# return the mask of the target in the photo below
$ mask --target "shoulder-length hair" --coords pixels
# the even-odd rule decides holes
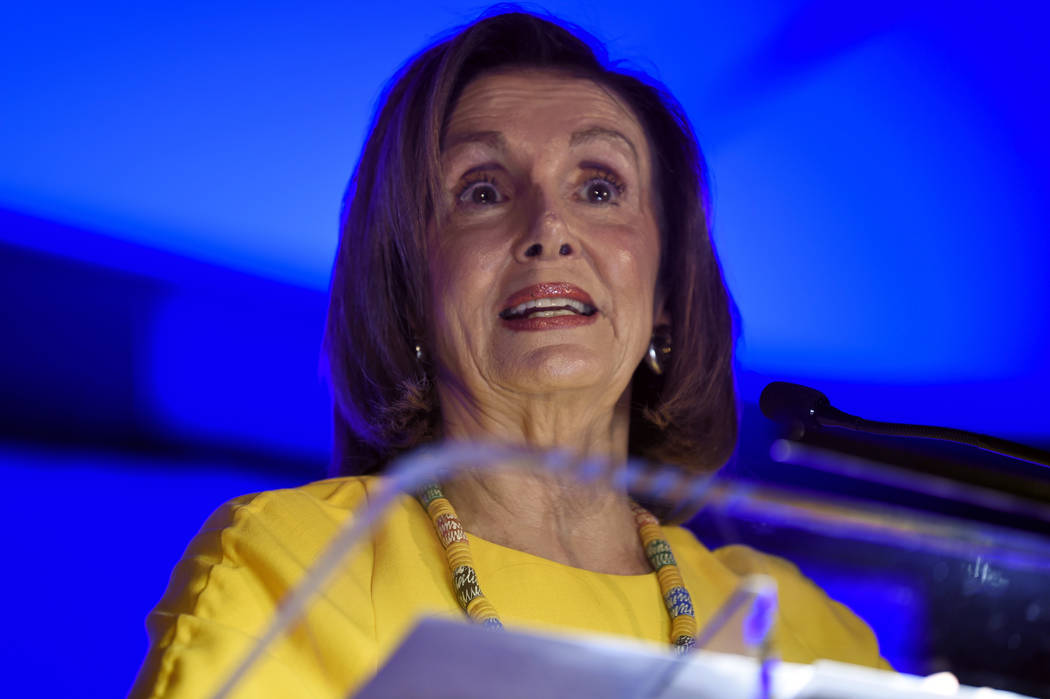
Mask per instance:
[[[335,413],[333,472],[347,474],[375,473],[396,455],[440,436],[440,407],[426,367],[426,319],[428,280],[424,235],[441,199],[440,160],[444,127],[464,86],[486,71],[521,69],[553,70],[593,81],[621,99],[635,113],[649,140],[662,246],[659,282],[671,319],[672,351],[660,377],[641,365],[631,380],[630,454],[704,473],[721,467],[731,454],[737,439],[737,413],[733,373],[734,311],[709,234],[709,201],[705,162],[683,110],[664,88],[647,77],[613,68],[600,44],[582,31],[536,15],[514,11],[486,16],[412,58],[392,79],[382,97],[370,133],[344,198],[323,347]]]

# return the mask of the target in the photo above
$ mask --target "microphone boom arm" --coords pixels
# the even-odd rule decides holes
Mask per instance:
[[[952,428],[873,421],[848,414],[833,407],[826,395],[813,388],[787,382],[773,381],[764,388],[760,397],[759,405],[764,415],[772,420],[800,423],[805,427],[815,424],[825,427],[837,427],[862,432],[899,437],[916,437],[960,443],[1020,460],[1050,467],[1050,453],[1022,444],[973,432]]]
[[[820,426],[845,428],[857,431],[890,436],[916,437],[960,443],[1020,460],[1050,467],[1050,454],[1029,446],[1007,440],[960,429],[920,425],[894,423],[868,420],[847,414],[833,408],[814,411],[813,418]]]

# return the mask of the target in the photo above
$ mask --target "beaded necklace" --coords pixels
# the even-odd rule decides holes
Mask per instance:
[[[454,589],[460,605],[471,620],[486,627],[499,628],[503,626],[494,607],[481,591],[468,542],[459,518],[437,483],[431,483],[419,491],[417,498],[432,520],[438,537],[445,551]],[[690,595],[685,586],[669,544],[662,536],[658,520],[644,508],[632,501],[631,506],[641,541],[650,564],[657,576],[665,605],[671,618],[671,644],[676,654],[682,654],[695,645],[697,627]]]

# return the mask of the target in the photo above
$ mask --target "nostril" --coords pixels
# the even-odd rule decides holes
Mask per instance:
[[[562,244],[559,250],[559,254],[563,256],[571,255],[572,251],[572,247],[568,244]]]
[[[535,243],[525,250],[525,257],[532,257],[539,256],[542,252],[542,245],[538,243]]]

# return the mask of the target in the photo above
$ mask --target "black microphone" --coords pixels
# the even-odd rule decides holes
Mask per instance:
[[[784,422],[801,425],[805,428],[824,427],[835,427],[882,435],[936,439],[964,444],[1043,466],[1050,466],[1050,454],[1025,445],[977,433],[951,428],[872,421],[848,414],[833,407],[827,397],[816,389],[796,384],[776,381],[770,383],[763,389],[759,402],[760,409],[767,418],[776,422]]]

